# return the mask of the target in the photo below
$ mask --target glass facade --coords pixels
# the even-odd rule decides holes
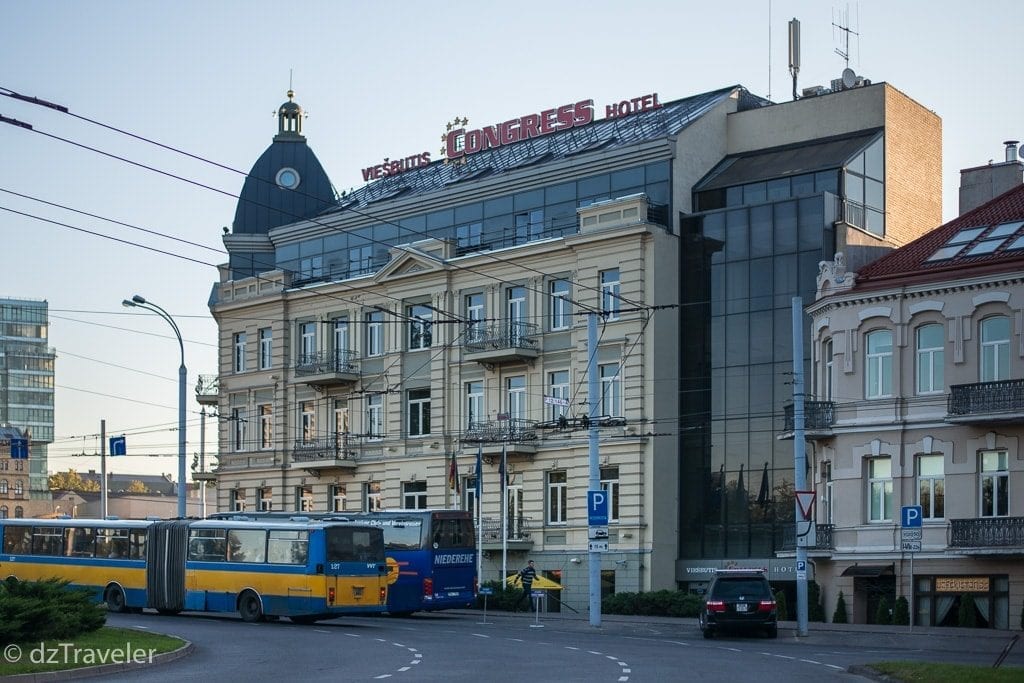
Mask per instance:
[[[276,267],[296,273],[300,281],[341,280],[374,272],[389,262],[389,247],[431,238],[455,241],[458,254],[510,247],[536,240],[560,237],[577,233],[577,208],[599,201],[640,193],[647,194],[651,205],[650,217],[652,221],[669,225],[671,193],[669,161],[662,161],[484,200],[426,214],[403,218],[397,222],[358,227],[331,235],[280,246],[276,252]]]
[[[681,225],[681,312],[680,399],[681,412],[680,545],[682,558],[770,558],[781,546],[784,526],[793,525],[793,443],[774,438],[783,431],[784,407],[792,398],[792,298],[800,295],[805,303],[813,300],[819,261],[833,258],[836,197],[830,192],[794,198],[777,188],[777,200],[684,216]],[[805,345],[805,374],[810,368],[810,349]]]

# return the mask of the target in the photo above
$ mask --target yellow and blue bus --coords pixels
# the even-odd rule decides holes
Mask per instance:
[[[238,612],[245,621],[256,622],[268,617],[286,616],[299,624],[346,615],[386,612],[387,574],[382,530],[374,526],[304,518],[256,521],[220,520],[123,521],[117,520],[0,520],[3,554],[0,558],[0,577],[34,580],[56,577],[93,591],[112,611],[139,610],[146,606],[166,615],[183,611]]]
[[[393,615],[406,615],[419,611],[432,611],[473,606],[478,587],[476,541],[472,515],[469,511],[451,510],[417,510],[401,509],[369,512],[315,513],[267,512],[216,513],[210,517],[221,519],[283,519],[290,515],[300,514],[325,521],[335,519],[376,526],[382,528],[389,573],[388,603],[387,612]]]

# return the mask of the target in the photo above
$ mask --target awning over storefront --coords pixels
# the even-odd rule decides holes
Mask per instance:
[[[558,583],[542,576],[539,573],[535,578],[531,588],[534,590],[561,590],[562,586]],[[522,587],[518,575],[514,574],[507,578],[506,582],[511,586],[516,587]]]
[[[894,564],[876,565],[864,565],[856,564],[846,568],[840,576],[847,577],[869,577],[890,576],[894,575]]]

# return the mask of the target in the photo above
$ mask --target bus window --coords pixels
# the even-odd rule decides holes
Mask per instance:
[[[376,530],[362,529],[353,529],[352,536],[354,555],[354,560],[365,562],[370,562],[379,561],[384,554],[383,539],[383,535]]]
[[[65,529],[66,540],[65,541],[66,555],[73,557],[94,557],[95,551],[96,530],[92,528],[78,527],[74,527]]]
[[[147,531],[144,529],[133,529],[129,531],[130,541],[130,555],[131,559],[146,559],[146,545]]]
[[[296,530],[271,530],[269,534],[267,555],[269,563],[282,564],[306,565],[308,557],[308,532]]]
[[[355,560],[355,549],[353,543],[352,528],[336,527],[326,529],[326,558],[327,562],[347,562]]]
[[[110,529],[111,534],[108,541],[107,548],[107,558],[126,559],[130,557],[130,551],[128,533],[128,529]]]
[[[40,555],[59,556],[63,555],[63,527],[33,527],[32,555]]]
[[[31,550],[32,531],[30,527],[24,526],[5,526],[4,531],[3,553],[11,555],[20,555],[29,554]]]
[[[227,557],[228,561],[236,562],[263,563],[265,559],[265,553],[267,538],[267,532],[263,530],[251,530],[230,530],[227,535]]]
[[[225,531],[218,529],[193,529],[191,533],[188,549],[188,559],[202,561],[224,561],[226,557],[226,544]]]
[[[434,519],[434,542],[438,548],[475,548],[475,537],[471,519],[450,518],[448,519]]]

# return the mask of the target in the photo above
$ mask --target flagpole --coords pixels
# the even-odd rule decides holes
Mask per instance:
[[[501,580],[504,584],[507,574],[507,534],[508,530],[507,499],[507,487],[506,483],[507,475],[506,470],[507,464],[506,460],[507,448],[507,443],[503,443],[502,450],[500,473],[501,506],[500,508],[502,524],[502,571]]]
[[[478,585],[482,583],[482,504],[481,500],[483,471],[482,473],[482,442],[478,447],[476,467],[476,492],[475,501],[476,511],[477,555],[477,575]]]

